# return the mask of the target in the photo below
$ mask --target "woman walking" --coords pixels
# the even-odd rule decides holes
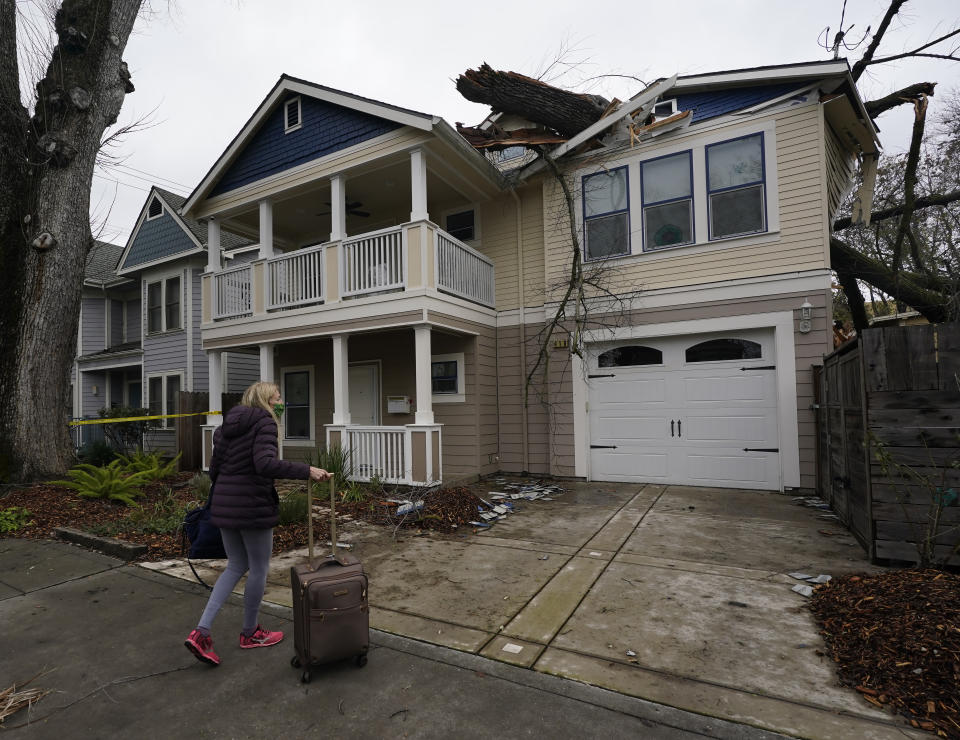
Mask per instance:
[[[273,529],[279,521],[279,500],[272,480],[278,478],[327,480],[332,476],[326,471],[303,463],[280,460],[278,454],[278,406],[282,409],[279,388],[273,383],[259,381],[245,390],[240,404],[229,411],[214,435],[214,447],[209,472],[212,483],[211,522],[220,529],[228,561],[226,569],[217,580],[198,624],[185,641],[185,646],[201,661],[217,667],[221,660],[214,650],[210,630],[214,619],[241,577],[249,571],[244,591],[244,617],[239,642],[241,649],[274,645],[282,640],[284,632],[263,630],[258,621],[258,614],[265,588],[272,548]]]

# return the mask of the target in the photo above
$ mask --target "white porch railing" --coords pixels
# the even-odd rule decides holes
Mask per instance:
[[[489,259],[472,248],[443,231],[437,230],[435,234],[435,249],[436,285],[439,290],[491,307],[495,307],[494,265]]]
[[[406,429],[402,427],[347,427],[344,431],[345,443],[343,447],[350,455],[351,479],[366,482],[377,476],[387,483],[409,483],[406,447]]]
[[[319,245],[268,260],[267,265],[268,275],[267,310],[292,307],[322,302],[324,298],[323,246]]]
[[[212,314],[213,319],[219,319],[230,318],[252,313],[252,271],[249,264],[226,270],[214,275],[214,304]]]
[[[402,227],[392,227],[342,241],[340,265],[341,295],[345,297],[403,288],[405,283],[405,253]]]

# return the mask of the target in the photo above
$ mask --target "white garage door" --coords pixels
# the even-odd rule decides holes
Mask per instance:
[[[773,330],[641,340],[596,346],[589,359],[590,477],[594,480],[656,482],[710,486],[763,489],[780,489],[780,461],[778,437],[776,377]]]

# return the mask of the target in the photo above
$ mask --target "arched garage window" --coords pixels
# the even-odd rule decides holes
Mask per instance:
[[[686,359],[688,363],[723,361],[728,360],[737,360],[756,359],[761,357],[761,344],[749,340],[734,338],[720,338],[699,343],[686,349]]]
[[[645,346],[624,346],[611,349],[599,355],[598,360],[598,367],[608,367],[654,365],[662,364],[662,352],[657,349]]]

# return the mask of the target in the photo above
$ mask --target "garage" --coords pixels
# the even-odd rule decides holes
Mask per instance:
[[[653,482],[705,486],[778,490],[782,488],[778,427],[777,373],[773,329],[643,339],[593,345],[588,361],[588,410],[590,479],[606,481]]]

